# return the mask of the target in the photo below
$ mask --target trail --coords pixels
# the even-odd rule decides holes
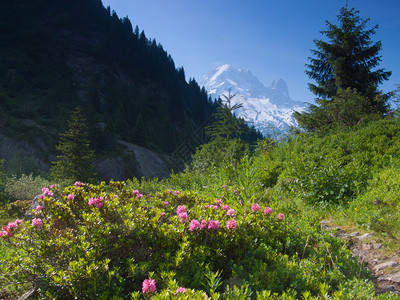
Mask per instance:
[[[356,231],[347,231],[341,227],[337,226],[327,219],[320,222],[322,228],[331,231],[332,234],[344,240],[353,254],[353,256],[358,258],[359,263],[370,270],[373,276],[376,294],[391,293],[398,295],[400,300],[400,253],[388,250],[383,244],[379,242],[373,233],[365,233],[361,234]]]

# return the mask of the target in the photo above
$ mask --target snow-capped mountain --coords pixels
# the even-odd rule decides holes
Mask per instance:
[[[292,116],[294,111],[302,111],[306,108],[302,102],[298,102],[291,99],[286,82],[281,79],[275,80],[269,88],[265,86],[248,70],[234,68],[227,64],[219,67],[203,76],[199,83],[200,85],[205,87],[211,97],[216,98],[220,97],[223,100],[230,95],[236,95],[232,98],[231,105],[242,104],[241,108],[235,110],[235,115],[241,117],[265,135],[275,133],[280,134],[287,131],[290,126],[297,126],[296,120]]]

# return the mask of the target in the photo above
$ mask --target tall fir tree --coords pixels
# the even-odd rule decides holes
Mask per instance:
[[[382,59],[378,54],[382,47],[381,41],[373,43],[370,36],[376,33],[377,25],[370,29],[366,29],[369,19],[364,19],[359,16],[359,11],[353,8],[348,10],[347,6],[342,8],[337,18],[339,25],[327,21],[327,30],[320,32],[327,37],[327,41],[319,40],[314,41],[317,49],[311,51],[314,57],[309,57],[310,64],[306,65],[306,73],[311,79],[315,80],[316,84],[310,83],[309,88],[318,98],[315,102],[321,106],[311,105],[307,112],[295,113],[295,117],[304,129],[318,128],[317,120],[312,118],[316,114],[321,118],[321,111],[332,105],[332,101],[341,98],[340,91],[351,90],[363,99],[361,105],[355,106],[365,114],[384,114],[387,110],[387,103],[388,97],[380,96],[378,85],[389,79],[391,72],[376,68]]]
[[[60,153],[57,157],[57,161],[53,162],[51,169],[51,177],[56,180],[61,180],[91,182],[95,180],[96,175],[93,164],[95,157],[94,152],[90,147],[88,128],[85,123],[85,119],[80,108],[78,106],[72,113],[69,121],[68,122],[68,130],[60,135],[60,140],[56,148]]]

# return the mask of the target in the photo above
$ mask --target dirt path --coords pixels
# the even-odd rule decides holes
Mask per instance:
[[[373,233],[365,233],[361,234],[355,231],[347,231],[327,220],[324,220],[320,222],[323,229],[329,230],[338,237],[346,241],[353,255],[358,258],[359,263],[364,265],[371,270],[374,279],[376,294],[388,293],[393,293],[398,295],[400,300],[400,250],[393,254],[393,251],[389,251],[381,243],[376,240]]]

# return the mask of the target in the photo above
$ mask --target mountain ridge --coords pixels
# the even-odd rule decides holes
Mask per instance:
[[[264,135],[279,134],[285,133],[293,126],[297,126],[297,122],[292,115],[294,111],[304,111],[305,105],[301,102],[295,101],[290,97],[288,85],[283,79],[275,79],[268,88],[260,82],[260,80],[247,69],[235,68],[228,64],[224,64],[208,72],[199,80],[199,84],[204,86],[208,93],[212,98],[217,98],[222,96],[235,95],[232,99],[233,104],[240,104],[243,106],[234,111],[237,116],[243,118],[248,124],[252,125]]]

